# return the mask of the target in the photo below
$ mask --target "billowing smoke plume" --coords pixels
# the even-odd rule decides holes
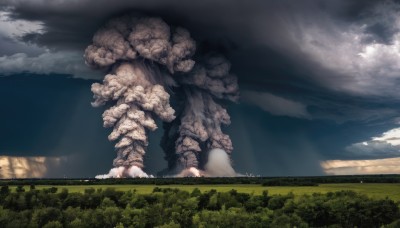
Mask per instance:
[[[229,136],[223,133],[221,129],[221,124],[230,125],[230,117],[225,109],[214,100],[227,99],[233,101],[238,100],[238,91],[237,80],[235,76],[229,74],[230,67],[230,63],[222,57],[217,55],[204,57],[204,63],[198,62],[191,72],[181,77],[179,82],[183,88],[182,96],[186,98],[184,102],[185,106],[182,111],[178,113],[179,121],[175,121],[171,124],[164,124],[165,135],[162,141],[162,146],[167,154],[167,159],[169,163],[169,168],[180,170],[188,167],[203,168],[208,157],[200,154],[203,150],[207,152],[216,148],[222,149],[229,154],[233,151],[232,143]],[[175,148],[171,147],[170,138],[176,139]]]
[[[126,168],[122,166],[114,168],[113,168],[110,170],[108,174],[101,175],[97,175],[96,178],[99,179],[118,178],[120,178],[126,176],[135,177],[146,178],[153,177],[152,175],[148,175],[139,168],[135,166],[129,167],[131,168]]]
[[[233,177],[241,175],[237,174],[232,167],[230,159],[228,155],[224,150],[220,149],[212,149],[208,154],[207,162],[205,165],[203,170],[199,170],[193,167],[185,169],[176,175],[178,177],[186,177],[190,176],[194,177],[198,177],[202,176],[207,177]]]
[[[207,164],[205,166],[206,173],[211,176],[224,177],[232,177],[236,176],[236,174],[233,168],[232,168],[230,160],[227,154],[223,150],[219,149],[214,149],[210,151]]]
[[[114,167],[109,173],[98,178],[117,177],[148,177],[143,171],[143,160],[148,143],[147,132],[157,129],[155,118],[161,119],[164,123],[165,133],[161,145],[165,151],[170,171],[199,175],[207,162],[207,152],[217,148],[223,150],[227,158],[233,149],[230,137],[222,132],[221,125],[230,125],[230,118],[226,110],[217,102],[224,100],[236,101],[238,97],[238,89],[236,77],[229,73],[230,63],[217,53],[203,56],[195,55],[196,44],[187,30],[177,27],[170,27],[162,20],[158,18],[139,18],[129,15],[110,21],[94,35],[93,42],[85,51],[86,64],[93,68],[108,71],[102,84],[95,83],[91,86],[95,101],[91,103],[95,107],[105,105],[109,107],[103,114],[104,127],[113,127],[112,131],[108,138],[112,141],[117,141],[115,147],[118,154],[113,163]],[[175,105],[173,110],[170,103],[170,93],[173,97]]]

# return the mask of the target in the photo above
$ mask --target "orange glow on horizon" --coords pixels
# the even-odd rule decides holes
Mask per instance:
[[[0,156],[0,178],[6,179],[7,178],[38,178],[42,177],[46,175],[48,170],[47,166],[50,164],[58,165],[62,159],[59,157],[45,157],[41,156],[33,157],[27,157],[5,156]]]

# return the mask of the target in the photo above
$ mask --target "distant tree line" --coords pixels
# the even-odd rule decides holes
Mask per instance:
[[[150,185],[171,185],[182,184],[186,185],[221,184],[263,184],[267,186],[276,186],[281,185],[285,186],[290,185],[296,185],[305,186],[307,185],[314,186],[318,184],[331,183],[400,183],[400,175],[356,175],[352,176],[325,176],[303,177],[243,177],[221,178],[208,178],[204,177],[196,178],[191,177],[183,178],[128,178],[102,179],[104,180],[90,178],[86,179],[9,179],[0,181],[0,186],[7,185],[28,185],[32,184],[39,185],[101,185],[124,184],[136,184],[141,185],[145,184]]]
[[[326,227],[400,227],[400,216],[399,205],[389,199],[373,199],[361,194],[350,191],[344,191],[321,194],[304,195],[296,198],[290,193],[286,195],[269,195],[267,190],[260,195],[240,193],[235,190],[227,192],[218,192],[214,190],[203,192],[196,188],[191,192],[184,191],[177,189],[155,187],[151,194],[139,194],[132,190],[124,192],[111,188],[101,189],[88,188],[82,193],[71,193],[65,188],[60,190],[56,187],[40,190],[31,185],[26,192],[22,186],[11,192],[9,186],[1,186],[0,191],[0,227],[43,227],[47,228],[64,227],[180,227]]]
[[[318,183],[305,180],[296,180],[298,179],[293,180],[289,179],[268,179],[270,180],[265,180],[262,184],[262,186],[318,186]]]

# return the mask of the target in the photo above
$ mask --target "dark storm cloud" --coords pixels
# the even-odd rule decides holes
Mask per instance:
[[[3,37],[1,33],[0,36],[0,56],[7,55],[11,55],[15,53],[25,53],[28,55],[37,55],[41,53],[43,52],[39,49],[34,47],[31,47],[27,48],[26,45],[17,42],[11,38],[4,36]]]
[[[399,32],[399,28],[392,22],[396,20],[396,14],[400,9],[398,4],[394,1],[358,1],[358,3],[350,1],[348,8],[347,13],[337,16],[343,16],[343,18],[349,22],[353,22],[365,27],[365,33],[370,35],[366,41],[369,42],[373,41],[386,44],[389,44],[393,42],[393,36]]]
[[[315,59],[319,57],[305,52],[302,48],[307,40],[303,37],[310,33],[309,29],[324,29],[316,32],[323,32],[327,37],[315,37],[311,44],[317,47],[323,48],[331,42],[325,38],[338,36],[338,32],[352,32],[349,28],[365,26],[360,34],[375,40],[391,39],[396,30],[394,25],[389,24],[396,15],[396,4],[388,1],[383,4],[379,1],[318,1],[314,0],[302,1],[253,1],[249,3],[243,3],[239,1],[159,1],[114,1],[110,3],[106,1],[60,1],[56,2],[43,0],[37,1],[6,1],[5,5],[9,8],[11,18],[38,21],[43,21],[46,33],[41,34],[29,33],[20,38],[25,41],[36,43],[54,49],[74,49],[81,52],[91,40],[93,34],[108,18],[128,12],[160,16],[168,22],[188,28],[193,35],[205,49],[222,49],[231,61],[234,71],[238,74],[241,84],[252,87],[262,84],[273,85],[280,82],[302,88],[313,90],[317,88],[349,93],[370,93],[369,88],[358,88],[359,80],[341,69],[331,69]],[[389,87],[381,93],[392,93],[393,87]],[[384,89],[384,85],[377,84],[378,89]],[[365,77],[365,83],[369,83],[370,79]],[[391,82],[391,78],[382,80]]]
[[[327,159],[367,159],[393,156],[396,151],[380,146],[357,148],[364,153],[348,149],[398,126],[400,106],[399,77],[400,67],[396,43],[400,38],[399,7],[397,1],[330,0],[326,1],[308,0],[300,1],[256,0],[248,2],[238,1],[182,1],[174,0],[132,1],[114,0],[53,1],[41,0],[31,1],[7,0],[0,3],[3,10],[8,11],[13,20],[43,21],[44,33],[30,32],[18,37],[18,41],[39,45],[55,52],[72,51],[80,54],[91,41],[93,33],[109,19],[128,12],[161,17],[169,23],[185,27],[197,41],[202,50],[217,50],[224,53],[232,64],[232,71],[238,76],[241,89],[244,93],[241,104],[232,108],[232,126],[226,130],[232,135],[235,148],[233,160],[241,159],[247,162],[237,164],[239,170],[263,174],[291,175],[302,169],[305,174],[322,173],[317,161]],[[90,96],[88,88],[84,95],[87,102],[83,112],[79,114],[89,119],[100,115],[89,107]],[[105,134],[96,138],[97,143],[106,143],[105,131],[99,127],[100,118],[96,123],[88,127]],[[99,149],[99,154],[113,155],[112,149]],[[30,143],[31,132],[22,139]],[[253,94],[263,94],[263,99],[257,100]],[[257,164],[258,160],[267,161],[264,166]],[[16,143],[10,143],[6,149],[12,149]],[[245,153],[253,153],[258,158],[252,158]],[[246,141],[242,137],[242,132],[246,132]],[[49,114],[49,121],[56,117]],[[51,146],[44,144],[39,148]]]
[[[297,86],[320,87],[340,90],[348,84],[350,88],[346,88],[345,92],[356,90],[369,91],[364,88],[352,88],[358,84],[353,77],[347,77],[346,72],[327,68],[323,63],[316,62],[311,53],[305,53],[302,47],[306,35],[310,33],[309,28],[319,28],[328,37],[336,37],[339,30],[345,32],[353,26],[366,26],[360,33],[365,35],[364,39],[378,40],[387,44],[397,30],[390,20],[396,13],[395,4],[390,2],[377,6],[380,1],[318,1],[314,0],[302,1],[253,1],[249,3],[243,3],[239,1],[156,1],[103,1],[61,1],[57,2],[42,0],[36,1],[6,1],[5,5],[9,8],[11,18],[44,22],[45,34],[29,33],[22,36],[21,40],[34,43],[54,49],[64,49],[82,51],[91,40],[93,34],[108,18],[128,12],[160,16],[168,22],[188,28],[203,47],[222,49],[232,62],[233,69],[240,77],[241,84],[254,85],[261,83],[266,83],[283,81]],[[330,40],[324,40],[325,37],[317,37],[311,44],[323,47]],[[391,9],[388,14],[383,15],[387,9]]]

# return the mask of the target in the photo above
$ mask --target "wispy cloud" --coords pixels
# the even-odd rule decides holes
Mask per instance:
[[[60,51],[58,52],[46,52],[37,56],[29,56],[24,53],[19,53],[8,56],[0,56],[0,71],[2,75],[8,75],[16,73],[26,72],[40,74],[58,73],[59,74],[70,74],[76,77],[84,78],[89,79],[96,79],[100,78],[100,74],[89,69],[84,63],[81,53],[73,52]]]
[[[44,32],[44,26],[42,22],[38,21],[34,21],[19,19],[14,19],[10,18],[10,12],[4,11],[0,11],[0,34],[2,34],[11,38],[12,37],[17,38],[29,33],[33,32],[41,34],[45,33]]]
[[[396,157],[400,156],[400,128],[395,128],[383,133],[379,136],[373,137],[370,140],[361,142],[355,143],[347,147],[346,146],[346,151],[350,153],[354,156],[374,158],[383,158]]]
[[[243,102],[247,102],[258,106],[265,111],[273,115],[281,116],[285,116],[309,119],[311,118],[307,110],[307,108],[304,104],[271,94],[270,93],[262,92],[246,91],[241,94]]]

